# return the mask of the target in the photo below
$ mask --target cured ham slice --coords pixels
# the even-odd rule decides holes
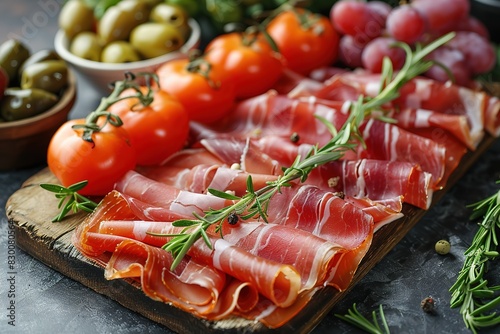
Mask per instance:
[[[419,136],[427,138],[441,145],[446,148],[445,159],[445,171],[439,183],[434,186],[434,189],[441,189],[445,187],[449,177],[459,164],[462,158],[467,152],[467,147],[457,140],[456,141],[455,137],[445,130],[435,127],[430,127],[428,128],[412,129],[411,132],[416,134]]]
[[[213,267],[200,265],[188,258],[184,258],[174,272],[169,270],[173,260],[171,255],[160,248],[148,245],[142,242],[122,236],[99,233],[100,223],[111,219],[129,220],[134,218],[131,202],[117,192],[113,191],[102,200],[98,207],[75,231],[72,236],[72,241],[76,248],[85,256],[95,261],[105,268],[105,275],[106,279],[129,278],[137,280],[145,294],[154,299],[170,303],[184,310],[209,319],[216,319],[227,315],[240,305],[242,309],[246,309],[250,305],[255,305],[258,299],[257,291],[248,283],[242,283],[235,280],[228,286],[225,274]],[[229,286],[232,294],[228,296],[223,287]]]
[[[276,92],[281,95],[288,95],[289,97],[310,96],[315,92],[323,88],[323,83],[319,81],[309,77],[304,76],[298,73],[292,71],[288,69],[286,69],[281,77],[278,81],[273,87]]]
[[[496,137],[500,137],[500,99],[495,96],[487,96],[487,106],[484,117],[485,119],[485,128],[492,136]]]
[[[297,229],[307,231],[332,243],[339,245],[347,251],[344,255],[335,271],[330,272],[331,276],[328,281],[340,290],[345,290],[350,283],[359,263],[366,253],[371,243],[373,234],[373,217],[329,191],[325,191],[313,186],[303,186],[282,189],[281,194],[272,198],[269,206],[268,217],[273,222]]]
[[[228,117],[217,126],[209,129],[197,125],[196,143],[202,139],[230,137],[235,138],[256,138],[271,135],[289,137],[296,132],[300,137],[302,142],[323,145],[331,139],[331,134],[328,129],[316,116],[320,116],[329,121],[338,129],[344,124],[348,116],[345,111],[336,110],[327,106],[300,99],[293,99],[283,95],[279,95],[272,91],[262,95],[240,102]]]
[[[252,177],[252,184],[256,190],[265,187],[267,183],[277,179],[277,175],[249,173],[239,169],[231,168],[224,166],[213,166],[199,165],[191,169],[183,169],[179,171],[176,167],[163,166],[151,168],[147,167],[139,169],[140,174],[158,182],[173,186],[180,189],[198,193],[207,193],[208,189],[222,189],[231,191],[237,196],[243,196],[247,190],[247,181],[248,177]]]
[[[418,77],[407,83],[400,91],[400,97],[390,103],[394,107],[402,110],[407,108],[414,109],[423,109],[450,115],[466,116],[470,130],[470,138],[468,146],[474,149],[483,138],[485,129],[493,135],[498,135],[500,123],[499,104],[494,98],[483,92],[460,86]],[[324,85],[326,86],[314,95],[318,98],[337,101],[356,100],[360,94],[368,96],[375,96],[380,88],[380,74],[355,71],[335,76]]]
[[[167,208],[180,214],[191,216],[195,213],[199,215],[203,215],[205,210],[212,209],[222,208],[231,204],[231,202],[221,198],[182,190],[172,186],[152,180],[134,171],[129,171],[115,186],[116,190],[146,203],[162,207]]]
[[[350,261],[343,261],[343,270],[338,271],[331,280],[332,284],[343,290],[348,285],[361,259],[366,252],[371,242],[373,230],[373,218],[355,206],[346,202],[332,193],[310,185],[308,186],[284,187],[279,195],[273,196],[269,205],[268,220],[273,223],[288,226],[309,232],[350,252],[345,256]],[[172,192],[167,185],[160,184],[134,172],[130,172],[117,184],[116,189],[128,195],[147,202],[151,200],[150,204],[163,206],[169,209],[185,214],[190,210],[200,214],[209,209],[218,209],[226,207],[229,203],[222,199],[208,195],[196,194],[185,191]],[[162,195],[161,201],[157,201],[159,191]],[[226,189],[217,189],[223,191]]]
[[[249,138],[232,137],[224,137],[222,138],[213,138],[201,140],[201,145],[217,157],[227,165],[231,165],[235,163],[239,164],[241,169],[247,172],[252,173],[275,175],[281,174],[281,167],[278,162],[272,159],[260,150],[253,140]]]
[[[374,233],[378,231],[382,227],[391,223],[403,217],[402,209],[402,205],[403,201],[402,196],[397,197],[380,201],[373,201],[368,198],[357,198],[349,196],[344,196],[345,200],[361,209],[366,213],[373,217],[374,225]]]
[[[419,164],[423,171],[430,173],[432,177],[431,187],[436,187],[442,178],[445,172],[445,163],[446,151],[445,147],[427,138],[424,138],[404,130],[392,124],[370,119],[363,128],[363,139],[365,143],[365,148],[358,146],[358,157],[362,158],[395,161],[404,161]]]
[[[297,297],[300,289],[300,277],[294,267],[269,260],[263,257],[256,256],[230,243],[226,240],[212,235],[211,242],[213,248],[209,249],[203,240],[198,240],[188,252],[190,258],[200,264],[215,268],[243,282],[248,283],[275,304],[281,307],[286,307],[292,304]],[[183,228],[175,227],[169,222],[135,221],[119,221],[112,220],[100,222],[99,233],[116,235],[143,242],[149,245],[161,247],[170,239],[165,237],[154,236],[160,234],[164,235],[180,233]]]
[[[381,200],[395,198],[401,196],[403,201],[423,209],[427,209],[430,207],[433,192],[430,186],[431,175],[423,171],[418,164],[408,162],[367,159],[359,159],[361,160],[347,161],[348,160],[332,162],[318,168],[318,172],[322,181],[316,181],[324,186],[338,192],[342,192],[348,196],[356,198],[368,198],[372,200]]]

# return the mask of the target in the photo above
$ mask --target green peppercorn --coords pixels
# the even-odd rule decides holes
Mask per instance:
[[[436,242],[435,246],[435,250],[438,254],[445,255],[449,253],[451,246],[449,242],[445,240],[440,240]]]

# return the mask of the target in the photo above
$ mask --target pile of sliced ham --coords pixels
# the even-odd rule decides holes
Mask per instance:
[[[487,132],[493,136],[500,136],[500,100],[480,91],[420,78],[414,79],[404,86],[399,97],[384,107],[386,115],[394,119],[395,123],[387,123],[375,117],[368,117],[360,128],[364,143],[340,159],[315,168],[305,182],[291,184],[270,200],[267,223],[257,217],[253,220],[224,223],[220,234],[211,228],[207,231],[212,245],[210,249],[203,240],[196,241],[177,268],[171,272],[173,256],[161,248],[170,238],[161,235],[178,233],[182,230],[171,223],[179,219],[193,219],[193,212],[202,215],[206,210],[224,208],[234,202],[208,194],[210,188],[245,195],[247,178],[251,175],[255,190],[278,178],[297,157],[305,158],[313,146],[326,144],[332,136],[327,128],[316,116],[321,116],[339,129],[346,120],[350,103],[361,95],[372,96],[378,93],[381,76],[358,71],[350,72],[328,70],[324,73],[335,73],[332,77],[315,72],[316,78],[327,78],[321,81],[288,72],[274,89],[263,95],[240,101],[228,118],[212,126],[193,124],[190,145],[160,166],[139,168],[126,174],[73,235],[73,243],[83,254],[105,268],[105,277],[109,279],[128,278],[135,280],[152,299],[171,304],[204,319],[215,320],[236,317],[259,321],[272,329],[283,325],[304,308],[317,290],[325,286],[332,286],[341,291],[348,288],[360,262],[370,247],[375,231],[402,217],[403,203],[425,210],[431,205],[433,192],[444,187],[450,175],[468,150],[475,150]]]

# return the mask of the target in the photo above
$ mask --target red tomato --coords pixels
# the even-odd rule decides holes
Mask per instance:
[[[316,68],[332,65],[337,58],[339,45],[339,36],[333,27],[329,19],[318,14],[314,14],[305,10],[296,10],[292,11],[284,11],[274,18],[269,24],[266,29],[269,34],[277,45],[280,51],[287,61],[287,67],[296,72],[306,75]]]
[[[135,98],[124,99],[116,103],[112,104],[108,111],[120,117],[123,122],[123,128],[125,128],[130,136],[132,146],[137,150],[137,165],[159,165],[171,155],[183,148],[186,142],[189,131],[189,117],[183,106],[176,98],[161,90],[155,90],[153,97],[153,101],[150,105],[141,107],[139,100]],[[135,89],[127,89],[120,96],[130,96],[136,94]],[[147,87],[142,87],[143,94],[147,94]]]
[[[83,130],[79,129],[75,130],[71,127],[76,124],[86,124],[84,119],[66,121],[53,136],[48,148],[47,159],[48,167],[61,183],[65,187],[87,179],[88,183],[79,193],[83,195],[96,196],[103,196],[113,189],[114,185],[126,172],[135,168],[136,164],[136,152],[130,143],[129,136],[125,129],[106,124],[101,131],[92,133],[93,143],[82,139]],[[98,124],[103,124],[99,118]]]
[[[234,82],[236,91],[236,97],[241,99],[255,96],[266,92],[275,84],[283,73],[284,65],[284,60],[281,54],[273,50],[268,41],[260,34],[234,33],[220,35],[213,40],[207,46],[205,53],[205,58],[219,70],[223,71],[226,78]]]
[[[157,71],[159,79],[160,88],[178,99],[188,113],[190,120],[205,123],[212,123],[220,119],[232,109],[235,101],[235,95],[234,84],[228,81],[222,83],[222,78],[221,73],[211,70],[211,64],[203,63],[203,59],[199,58],[191,61],[184,59],[179,59],[170,61],[160,67]]]

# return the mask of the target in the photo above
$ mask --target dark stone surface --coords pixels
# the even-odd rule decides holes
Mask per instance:
[[[458,310],[449,308],[450,295],[448,291],[462,265],[463,254],[478,227],[467,219],[470,213],[466,206],[497,191],[499,187],[493,182],[500,178],[500,141],[493,146],[469,171],[390,253],[341,301],[315,329],[312,334],[331,333],[361,333],[335,317],[335,313],[345,314],[353,303],[357,303],[359,309],[365,316],[382,304],[392,333],[469,333],[464,324]],[[9,196],[28,178],[45,166],[39,166],[29,169],[0,173],[0,333],[170,333],[168,329],[132,312],[113,301],[58,273],[19,249],[15,250],[15,298],[7,297],[11,286],[7,280],[10,270],[7,263],[8,247],[8,227],[4,206]],[[3,40],[6,35],[15,34],[24,38],[34,50],[51,47],[57,24],[51,11],[44,9],[41,4],[57,5],[63,1],[43,0],[39,1],[16,0],[11,2],[1,1],[0,6],[0,28]],[[98,104],[100,96],[88,83],[80,80],[78,90],[79,96],[71,117],[81,117]],[[436,315],[425,314],[420,307],[421,299],[431,295],[436,301]],[[434,243],[440,239],[449,239],[452,252],[444,257],[434,252]],[[15,327],[9,325],[9,300],[15,300]],[[500,269],[492,268],[491,277],[499,277]],[[500,329],[496,328],[482,333],[494,333]],[[43,17],[50,19],[43,25]]]

